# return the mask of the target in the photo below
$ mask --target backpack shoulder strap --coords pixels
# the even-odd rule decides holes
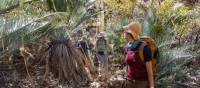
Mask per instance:
[[[144,61],[145,63],[144,59],[144,55],[143,50],[144,52],[144,47],[148,44],[146,42],[142,41],[141,40],[141,45],[139,47],[139,55],[143,63]]]

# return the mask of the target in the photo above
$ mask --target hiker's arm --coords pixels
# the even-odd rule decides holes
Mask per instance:
[[[154,88],[154,80],[153,76],[154,78],[153,74],[152,63],[152,53],[149,47],[148,46],[144,46],[144,52],[143,50],[144,54],[143,52],[144,55],[144,59],[146,63],[146,66],[148,78],[149,86],[150,88]]]
[[[147,70],[148,80],[150,88],[154,88],[154,81],[153,74],[152,65],[152,61],[148,61],[147,63],[146,61],[146,66]]]

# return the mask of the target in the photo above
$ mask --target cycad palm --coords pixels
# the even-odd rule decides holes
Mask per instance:
[[[97,13],[88,11],[86,7],[84,5],[82,0],[49,0],[43,1],[37,0],[33,0],[33,2],[31,3],[25,4],[19,4],[22,5],[10,10],[4,14],[1,14],[2,17],[8,15],[7,19],[6,24],[0,24],[2,25],[0,39],[1,44],[0,45],[0,49],[2,49],[2,51],[0,51],[1,58],[5,58],[6,57],[3,57],[9,53],[14,54],[12,53],[17,53],[13,51],[18,51],[20,47],[23,47],[23,45],[28,43],[37,41],[41,38],[43,38],[48,34],[53,32],[53,35],[49,35],[54,39],[50,38],[52,43],[50,43],[49,48],[48,50],[50,54],[50,58],[46,58],[49,63],[56,65],[54,66],[50,65],[52,71],[56,77],[59,77],[59,80],[65,80],[76,84],[80,82],[82,80],[87,80],[88,75],[84,67],[84,63],[88,63],[84,62],[85,58],[80,52],[75,49],[74,48],[69,37],[71,33],[81,29],[76,28],[86,20],[95,15]],[[41,8],[34,10],[33,11],[34,6],[29,4],[34,4],[37,6],[38,5],[45,4]],[[18,15],[22,18],[17,19],[16,12],[16,11],[20,10],[20,11]],[[54,44],[55,41],[63,41],[63,43],[61,44]],[[45,77],[46,76],[48,75],[48,66],[47,68]],[[45,42],[43,45],[44,46],[48,47]],[[27,14],[32,14],[28,17]],[[22,2],[16,2],[19,3],[24,3]],[[47,65],[49,65],[48,63],[47,61]],[[54,67],[58,66],[58,68]],[[6,29],[6,34],[5,32]],[[62,55],[64,54],[65,56]],[[75,75],[80,75],[78,76]]]
[[[194,47],[192,45],[188,44],[175,45],[176,48],[174,48],[174,44],[176,44],[177,43],[175,38],[177,35],[177,28],[175,31],[176,26],[190,26],[189,23],[191,18],[190,17],[191,15],[189,10],[187,13],[188,14],[181,15],[175,14],[180,11],[178,10],[170,10],[170,9],[164,14],[161,12],[159,12],[161,8],[157,7],[153,7],[156,6],[155,4],[154,6],[150,6],[150,8],[146,8],[145,10],[147,13],[142,22],[143,30],[143,35],[147,35],[153,37],[156,41],[158,45],[159,51],[159,62],[157,72],[157,81],[158,87],[174,86],[172,85],[177,84],[179,83],[181,77],[186,77],[186,73],[190,72],[189,71],[188,69],[184,69],[184,65],[190,61],[191,61],[193,57],[195,57],[196,56],[188,52],[188,50],[190,47]],[[188,31],[184,29],[178,28],[178,30],[180,30],[188,32]]]
[[[0,29],[1,33],[1,38],[0,42],[1,42],[0,48],[3,49],[8,49],[3,51],[9,51],[14,49],[14,50],[18,48],[24,44],[22,43],[25,43],[30,42],[39,37],[50,29],[53,29],[53,27],[58,26],[62,26],[66,28],[66,32],[70,33],[84,21],[88,19],[94,15],[94,13],[88,12],[86,7],[83,5],[83,1],[77,0],[67,0],[67,3],[66,0],[47,0],[47,2],[41,1],[36,1],[32,3],[44,3],[42,4],[48,3],[52,3],[48,5],[49,10],[53,10],[55,12],[45,12],[45,9],[41,11],[43,11],[41,15],[35,16],[30,17],[30,16],[23,15],[24,13],[18,15],[23,16],[23,18],[21,19],[16,20],[18,21],[14,21],[18,17],[7,17],[8,20],[6,21],[7,25],[3,24],[4,22],[1,22],[1,26],[2,28]],[[8,13],[11,16],[15,15],[13,13],[13,15]],[[24,8],[26,8],[26,5],[24,5]],[[4,29],[5,26],[8,29]],[[7,14],[2,14],[2,16],[5,15]],[[7,34],[6,32],[2,30],[6,30]]]

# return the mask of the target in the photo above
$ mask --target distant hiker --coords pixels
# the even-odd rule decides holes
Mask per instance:
[[[97,37],[98,37],[98,38],[95,45],[95,50],[97,53],[97,57],[99,61],[99,66],[100,64],[99,69],[99,75],[105,80],[107,80],[108,76],[108,61],[107,52],[106,52],[108,48],[109,50],[109,46],[105,38],[104,37],[104,32],[100,32]]]
[[[82,37],[78,42],[78,46],[83,54],[86,55],[87,59],[89,57],[88,52],[88,51],[90,48],[88,43],[85,37]]]
[[[141,24],[137,22],[133,23],[133,22],[123,27],[124,31],[124,36],[128,42],[128,43],[126,46],[125,58],[127,66],[127,76],[126,87],[129,88],[154,88],[155,84],[154,78],[155,72],[156,60],[152,59],[155,58],[157,55],[156,50],[157,52],[157,47],[155,42],[152,38],[148,37],[139,37],[139,36],[141,32]]]
[[[81,39],[77,41],[78,45],[77,43],[79,51],[81,51],[82,55],[83,56],[81,60],[83,61],[83,63],[86,68],[84,69],[88,69],[86,71],[88,72],[89,70],[89,75],[90,73],[89,77],[91,80],[96,77],[96,70],[93,64],[93,62],[90,57],[90,51],[93,47],[93,44],[88,40],[87,40],[85,36],[83,36],[80,38]],[[81,58],[80,56],[79,58]]]

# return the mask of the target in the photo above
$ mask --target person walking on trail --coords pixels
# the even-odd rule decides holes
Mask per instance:
[[[126,46],[125,60],[127,65],[127,70],[126,75],[127,73],[126,84],[126,88],[154,88],[154,78],[152,66],[152,53],[150,48],[143,40],[142,42],[139,36],[141,32],[141,24],[138,22],[133,22],[129,24],[128,25],[123,27],[124,31],[124,36],[128,42],[128,43]],[[143,58],[144,61],[143,62],[141,58]],[[141,47],[143,47],[142,49],[141,51]]]
[[[82,37],[78,42],[78,46],[83,54],[88,58],[89,58],[88,51],[90,49],[91,49],[85,37]]]
[[[99,75],[102,79],[100,80],[107,81],[108,79],[108,61],[107,52],[106,52],[109,47],[109,46],[105,38],[104,37],[104,32],[100,32],[97,37],[98,37],[98,38],[95,45],[95,49],[97,53],[97,57],[99,62]]]

